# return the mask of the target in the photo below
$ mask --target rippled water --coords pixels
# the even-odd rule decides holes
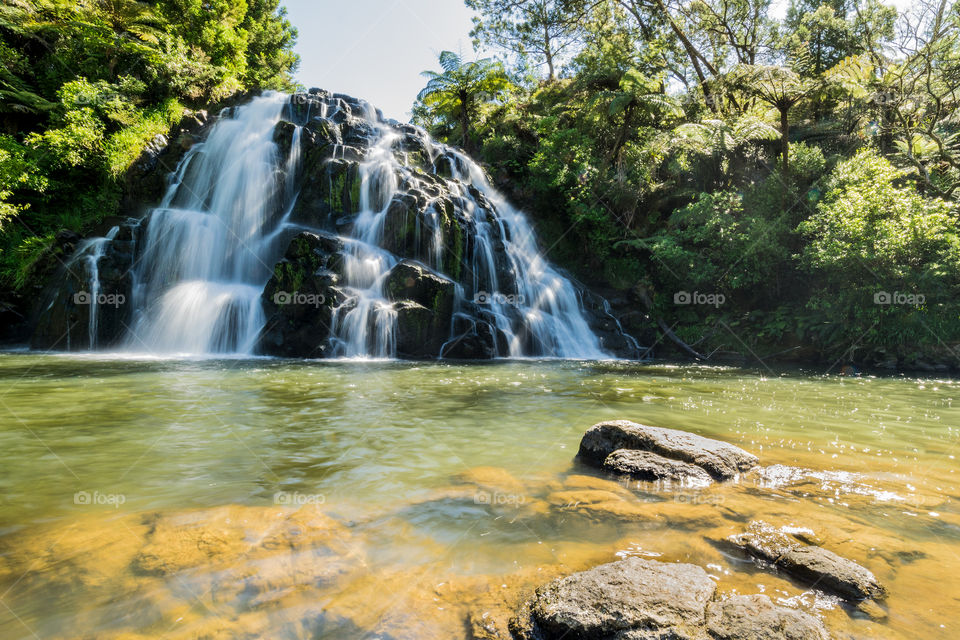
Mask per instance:
[[[960,383],[952,380],[828,376],[796,372],[774,375],[736,369],[637,364],[517,361],[489,364],[120,359],[108,356],[0,354],[0,638],[286,637],[295,638],[466,638],[464,619],[502,617],[533,587],[555,577],[630,553],[700,564],[716,576],[722,592],[761,593],[821,615],[838,636],[951,638],[960,635],[960,489],[957,478]],[[611,417],[694,431],[735,443],[757,454],[766,469],[733,483],[700,490],[613,481],[573,462],[580,436],[591,424]],[[874,621],[794,582],[760,571],[715,542],[757,520],[812,529],[825,546],[867,566],[889,587],[886,621]]]

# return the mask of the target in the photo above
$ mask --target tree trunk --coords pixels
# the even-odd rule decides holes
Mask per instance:
[[[461,107],[460,120],[462,144],[465,151],[472,154],[472,142],[470,136],[470,125],[467,101],[465,97],[461,95]]]
[[[783,175],[786,176],[789,172],[789,121],[788,119],[789,107],[779,107],[780,114],[781,144],[781,158],[783,165]]]
[[[550,83],[555,79],[555,72],[551,40],[548,27],[545,22],[544,27],[544,52],[548,69],[548,75],[547,82]]]
[[[667,20],[672,30],[682,44],[695,71],[702,89],[707,106],[714,112],[718,112],[719,106],[709,86],[708,80],[701,66],[701,61],[713,76],[717,76],[717,71],[696,48],[671,15],[663,0],[656,0],[656,4],[663,15]]]

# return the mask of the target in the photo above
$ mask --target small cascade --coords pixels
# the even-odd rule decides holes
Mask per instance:
[[[87,326],[86,347],[93,351],[99,346],[99,326],[101,301],[107,302],[101,290],[100,269],[100,262],[104,255],[105,249],[116,234],[119,228],[113,227],[106,237],[86,239],[82,242],[71,259],[66,266],[68,271],[79,271],[89,285],[87,290],[78,291],[74,295],[74,300],[77,305],[85,306],[87,313]],[[69,330],[66,335],[69,344],[71,338]],[[68,344],[68,348],[73,345]]]
[[[388,134],[381,137],[359,168],[359,213],[354,222],[344,258],[344,289],[349,296],[348,300],[334,311],[331,339],[335,356],[388,358],[396,356],[396,330],[397,315],[390,300],[386,299],[383,288],[386,275],[397,262],[397,258],[379,246],[387,207],[397,190],[395,163],[391,150],[395,136]]]
[[[578,289],[543,257],[527,218],[491,186],[481,167],[460,151],[433,141],[421,128],[386,120],[369,103],[346,96],[313,90],[293,97],[273,92],[221,113],[178,163],[161,202],[144,217],[121,226],[123,235],[85,241],[72,259],[83,264],[91,287],[87,344],[96,349],[106,328],[99,323],[100,264],[107,249],[113,286],[129,291],[130,305],[112,312],[109,328],[129,351],[175,354],[266,354],[307,357],[389,358],[449,357],[453,358],[542,357],[593,359],[610,357],[593,328],[607,311],[584,310]],[[72,311],[52,317],[39,333],[47,339]],[[619,342],[628,344],[616,324]]]
[[[456,151],[447,150],[456,156],[459,162],[454,163],[455,176],[462,181],[475,186],[492,202],[499,216],[500,237],[508,238],[505,245],[517,292],[512,304],[518,308],[536,344],[537,351],[563,358],[593,359],[604,356],[597,337],[590,328],[582,312],[579,297],[571,282],[556,271],[540,252],[532,229],[524,215],[507,202],[505,198],[489,184],[483,170],[468,157]],[[504,304],[511,304],[509,296],[495,295],[480,303],[489,305],[501,328],[510,314]],[[478,233],[478,240],[489,244],[491,233]],[[494,291],[501,290],[501,284],[491,272]],[[511,340],[511,355],[518,356],[516,340]],[[484,257],[490,256],[490,248],[484,247]],[[488,220],[483,223],[488,226],[492,223]]]

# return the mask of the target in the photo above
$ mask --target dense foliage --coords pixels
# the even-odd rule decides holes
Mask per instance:
[[[122,179],[130,165],[157,134],[168,132],[191,107],[198,108],[221,101],[248,89],[292,87],[291,73],[299,61],[292,51],[296,34],[276,0],[5,0],[0,9],[0,198],[0,289],[10,295],[22,294],[33,275],[34,259],[49,247],[58,230],[89,231],[103,218],[119,212]]]
[[[960,9],[949,0],[921,0],[903,14],[877,0],[792,0],[783,18],[773,17],[770,0],[596,0],[590,2],[466,0],[477,11],[475,45],[502,60],[511,79],[509,94],[490,95],[470,112],[472,140],[496,181],[533,214],[553,257],[593,285],[622,291],[611,295],[650,317],[662,341],[706,357],[728,351],[760,357],[777,353],[828,362],[913,363],[925,359],[959,364],[960,323],[956,295],[960,280],[958,217],[960,180]],[[452,143],[463,141],[455,114],[424,101],[415,106],[415,119]]]

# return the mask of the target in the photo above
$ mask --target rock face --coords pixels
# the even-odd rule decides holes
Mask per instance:
[[[557,580],[537,590],[531,603],[511,625],[516,636],[530,640],[708,640],[825,640],[829,637],[819,620],[803,612],[774,605],[766,596],[734,596],[721,600],[717,599],[716,585],[703,569],[695,565],[666,563],[633,557],[607,564]]]
[[[80,240],[73,234],[58,234],[55,244],[48,251],[49,257],[59,265],[54,283],[40,298],[46,303],[37,309],[34,320],[34,331],[30,346],[35,349],[82,350],[115,346],[124,335],[125,327],[131,324],[133,289],[132,265],[136,258],[136,237],[140,221],[126,218],[117,225],[112,238]]]
[[[423,264],[410,260],[404,260],[394,266],[385,278],[384,287],[387,298],[396,302],[394,308],[397,313],[397,355],[402,358],[420,359],[433,357],[440,352],[450,333],[455,301],[455,282],[433,272]]]
[[[885,589],[870,570],[852,561],[820,547],[806,544],[762,522],[752,522],[747,532],[730,536],[726,540],[740,550],[781,570],[800,581],[821,589],[853,600],[882,599],[885,595]]]
[[[578,456],[582,461],[614,472],[631,474],[641,479],[677,479],[708,480],[705,475],[717,480],[728,480],[757,465],[757,457],[733,445],[679,430],[647,426],[624,420],[597,423],[587,431],[581,441]]]

